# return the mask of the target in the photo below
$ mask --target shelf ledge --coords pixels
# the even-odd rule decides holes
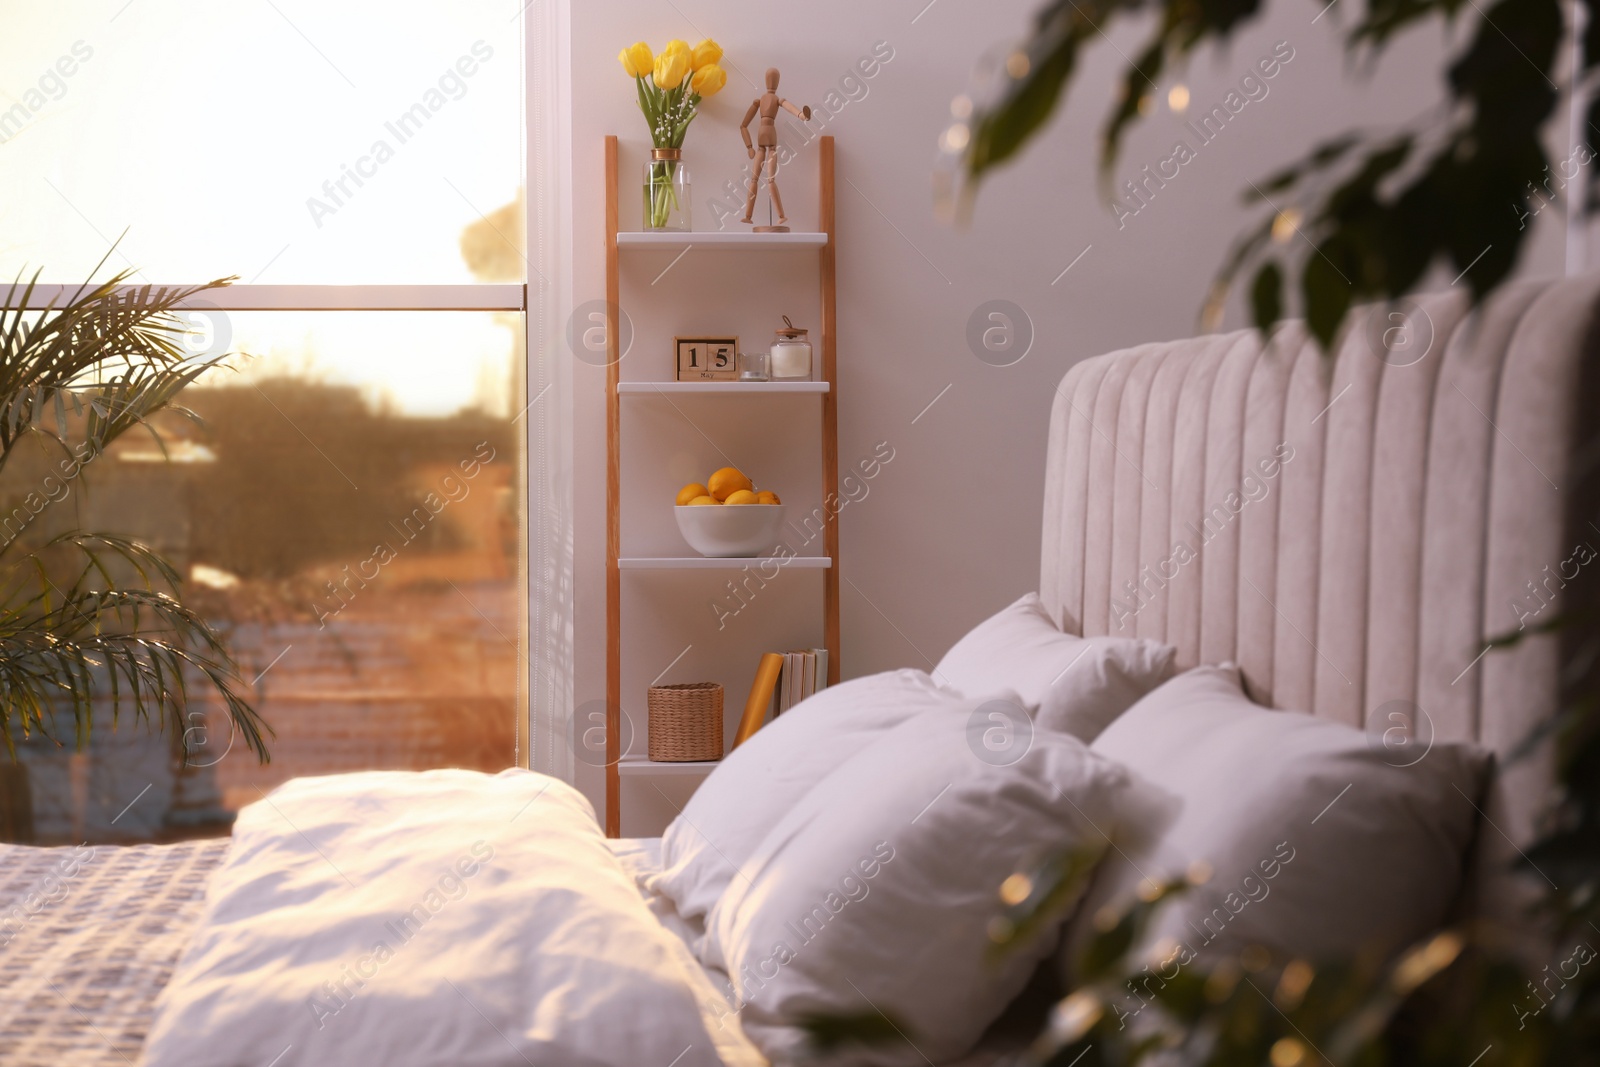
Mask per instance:
[[[619,569],[654,569],[659,570],[690,569],[739,569],[749,566],[771,563],[783,569],[827,569],[832,567],[832,557],[793,556],[785,560],[777,557],[739,557],[717,558],[696,556],[692,557],[628,557],[618,558]]]
[[[663,231],[627,231],[616,234],[618,248],[638,248],[668,250],[699,248],[709,250],[822,248],[828,243],[828,234],[821,232],[760,233],[740,231],[673,232]]]
[[[721,761],[670,762],[652,761],[643,756],[624,756],[617,763],[618,774],[624,776],[663,775],[706,775],[719,766]]]
[[[707,394],[714,395],[745,394],[827,394],[830,390],[830,383],[825,381],[779,381],[757,382],[725,381],[649,382],[618,382],[617,389],[619,394]]]

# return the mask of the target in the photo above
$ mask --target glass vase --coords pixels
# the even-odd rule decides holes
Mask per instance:
[[[680,149],[653,149],[651,159],[645,166],[643,189],[644,222],[647,229],[665,231],[691,231],[691,188],[689,171],[682,162]]]

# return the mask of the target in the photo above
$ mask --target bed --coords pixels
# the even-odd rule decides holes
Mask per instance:
[[[1403,747],[1470,741],[1503,758],[1557,705],[1559,634],[1535,637],[1510,650],[1485,656],[1485,639],[1552,615],[1567,583],[1572,546],[1600,535],[1576,524],[1593,490],[1575,458],[1595,431],[1578,413],[1593,410],[1597,279],[1507,286],[1475,313],[1458,291],[1356,315],[1331,369],[1295,324],[1265,343],[1250,331],[1139,347],[1076,364],[1058,386],[1051,415],[1039,602],[1058,628],[1087,637],[1137,637],[1171,646],[1177,669],[1229,661],[1253,700],[1370,731]],[[7,1064],[67,1067],[138,1062],[162,991],[178,966],[208,951],[198,930],[231,851],[283,848],[286,865],[329,859],[316,846],[356,830],[335,816],[319,831],[318,796],[288,794],[245,810],[234,839],[157,846],[45,849],[0,845],[0,1040]],[[707,926],[682,918],[660,892],[661,840],[612,840],[602,861],[585,829],[554,852],[529,854],[530,871],[570,846],[628,882],[635,907],[659,928],[640,933],[657,954],[640,980],[678,982],[712,1040],[696,1054],[662,1047],[661,1063],[759,1064],[766,1060],[726,1016],[738,993],[698,949]],[[1502,768],[1491,791],[1473,804],[1489,825],[1475,845],[1482,861],[1532,834],[1548,784],[1547,767],[1536,757]],[[524,772],[507,772],[498,788],[513,807],[530,795],[581,823],[580,802]],[[408,776],[375,776],[370,782],[382,825],[403,825]],[[458,988],[484,1022],[482,1063],[527,1060]],[[989,1063],[1013,1038],[997,1034],[962,1064]],[[312,997],[307,1008],[322,1024],[345,1000]],[[1174,562],[1176,544],[1203,540],[1197,563]],[[437,825],[405,828],[421,838],[459,824],[441,816]],[[467,772],[428,772],[446,793]],[[293,878],[247,891],[293,894]],[[333,807],[364,802],[348,781]],[[571,932],[539,933],[545,951]]]
[[[31,901],[26,918],[0,929],[0,1033],[8,1067],[84,1067],[138,1062],[161,992],[203,918],[207,888],[236,840],[210,839],[169,845],[87,846],[71,849],[0,846],[0,902]],[[703,925],[680,918],[670,901],[641,888],[660,867],[660,839],[617,839],[604,843],[618,866],[639,889],[639,901],[661,928],[671,956],[656,966],[670,969],[693,995],[720,1064],[755,1067],[766,1062],[734,1029],[722,1026],[732,994],[727,976],[700,964],[687,947],[703,933]],[[984,1067],[1023,1039],[1001,1030],[985,1050],[961,1061],[960,1067]],[[415,774],[368,774],[356,791],[371,794],[381,779],[399,782],[407,800],[419,795]],[[525,815],[550,795],[534,774],[509,772],[507,776],[527,784]],[[294,821],[334,855],[315,827],[295,814]],[[327,879],[365,876],[342,862]],[[307,841],[313,865],[331,862]],[[498,1038],[488,1024],[479,1036],[491,1048]],[[472,772],[435,772],[437,776],[484,777]],[[280,813],[288,804],[276,793]],[[468,1062],[454,1057],[433,1062]]]
[[[1354,726],[1366,726],[1377,709],[1400,710],[1412,732],[1475,740],[1504,758],[1557,706],[1559,636],[1540,635],[1509,651],[1484,655],[1486,640],[1553,617],[1573,572],[1559,573],[1577,545],[1600,536],[1585,520],[1594,514],[1595,479],[1582,455],[1596,443],[1596,276],[1557,282],[1507,285],[1473,315],[1461,290],[1361,312],[1351,321],[1330,374],[1300,327],[1291,327],[1266,348],[1249,333],[1151,345],[1079,364],[1060,383],[1052,416],[1040,592],[1059,622],[1087,634],[1113,632],[1130,599],[1126,585],[1168,556],[1172,541],[1238,482],[1238,471],[1285,441],[1297,452],[1275,491],[1218,529],[1202,567],[1181,570],[1165,592],[1131,617],[1138,632],[1176,645],[1180,666],[1236,660],[1252,696],[1272,708],[1298,708]],[[1532,830],[1548,787],[1548,767],[1535,758],[1505,767],[1495,801],[1510,839],[1525,840]]]

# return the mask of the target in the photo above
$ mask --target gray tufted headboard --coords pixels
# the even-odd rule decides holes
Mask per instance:
[[[1442,739],[1471,738],[1505,756],[1556,706],[1558,635],[1483,654],[1486,639],[1555,617],[1555,595],[1583,565],[1579,540],[1600,549],[1600,532],[1580,521],[1594,512],[1578,508],[1578,439],[1594,436],[1595,408],[1578,400],[1588,390],[1600,277],[1508,286],[1472,314],[1460,289],[1422,299],[1411,308],[1357,311],[1331,367],[1298,324],[1285,327],[1268,347],[1251,331],[1143,346],[1079,363],[1060,382],[1051,415],[1040,594],[1061,625],[1078,633],[1150,636],[1178,646],[1180,666],[1235,659],[1255,700],[1381,730],[1400,721]],[[1503,781],[1508,834],[1527,837],[1548,773],[1537,759],[1512,765]]]

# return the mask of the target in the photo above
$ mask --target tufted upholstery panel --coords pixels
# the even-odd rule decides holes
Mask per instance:
[[[1144,346],[1074,365],[1058,387],[1050,424],[1040,595],[1061,625],[1077,633],[1151,636],[1178,646],[1180,667],[1235,659],[1254,698],[1271,706],[1304,710],[1378,732],[1394,727],[1415,738],[1475,739],[1505,756],[1557,705],[1557,634],[1482,655],[1488,639],[1555,616],[1566,585],[1559,574],[1581,536],[1600,549],[1600,530],[1582,530],[1576,500],[1580,441],[1596,435],[1583,360],[1594,357],[1599,277],[1508,286],[1474,312],[1460,290],[1421,299],[1410,313],[1379,307],[1356,312],[1332,362],[1323,357],[1299,324],[1289,324],[1267,345],[1252,331]],[[1545,768],[1534,758],[1508,767],[1502,810],[1512,837],[1527,838],[1543,795]]]

